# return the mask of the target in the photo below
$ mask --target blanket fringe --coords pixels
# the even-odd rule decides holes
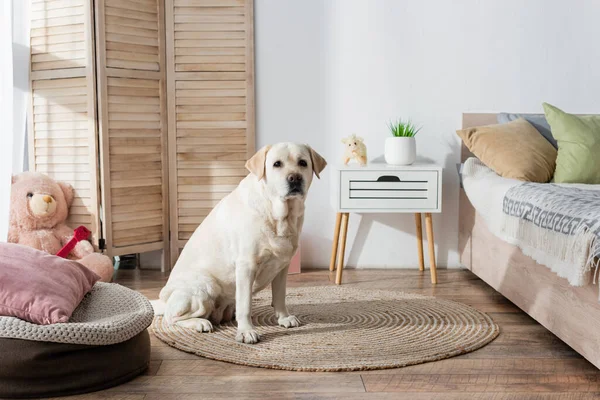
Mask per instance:
[[[503,235],[510,237],[520,245],[525,245],[539,250],[549,256],[545,258],[545,264],[561,276],[567,278],[572,285],[579,286],[589,283],[590,273],[594,263],[594,254],[592,250],[595,245],[596,236],[584,226],[580,226],[573,234],[567,235],[559,232],[542,229],[530,222],[513,216],[503,215],[503,222],[499,227]]]
[[[566,235],[554,231],[542,230],[530,222],[513,216],[503,215],[501,219],[496,221],[489,221],[490,229],[494,235],[520,248],[524,254],[534,259],[537,263],[545,265],[560,277],[567,279],[572,286],[583,286],[590,283],[596,284],[596,278],[600,264],[600,259],[595,255],[600,254],[600,242],[597,237],[584,226],[580,227],[573,235]],[[592,280],[592,270],[594,271]]]

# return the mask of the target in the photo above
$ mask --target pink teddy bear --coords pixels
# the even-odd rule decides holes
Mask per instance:
[[[73,188],[66,182],[58,182],[43,174],[34,172],[26,172],[13,177],[11,191],[11,203],[10,222],[8,238],[8,242],[24,245],[56,255],[59,251],[73,236],[73,229],[67,226],[65,222],[68,216],[68,210],[74,198]],[[114,270],[111,259],[103,254],[95,253],[93,247],[90,242],[83,240],[78,242],[70,254],[68,258],[76,260],[100,276],[102,281],[111,282]]]

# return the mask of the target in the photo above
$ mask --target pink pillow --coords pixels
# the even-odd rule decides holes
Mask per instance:
[[[50,255],[44,252],[21,245],[5,243],[0,243],[0,316],[10,316],[34,323],[44,325],[56,323],[67,322],[75,309],[100,277],[77,262]]]

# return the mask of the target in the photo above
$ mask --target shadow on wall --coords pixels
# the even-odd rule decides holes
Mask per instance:
[[[414,246],[407,245],[407,248],[413,248],[415,257],[417,253],[417,241],[415,221],[413,213],[395,213],[387,214],[371,213],[369,214],[361,214],[359,225],[347,258],[347,266],[358,266],[360,257],[367,245],[369,234],[376,223],[392,228],[398,231],[409,233],[414,239]],[[436,263],[439,267],[444,268],[448,265],[449,257],[451,250],[456,248],[454,241],[444,238],[436,237],[435,232],[442,232],[442,224],[452,224],[456,225],[456,216],[433,213],[434,237],[434,241],[436,245]],[[451,154],[448,154],[442,164],[443,169],[442,186],[456,184],[457,178],[449,174],[456,174]],[[423,237],[423,244],[426,258],[425,263],[427,268],[429,264],[427,257],[427,238],[425,233],[424,220],[424,215],[422,215]],[[427,157],[421,156],[417,156],[417,162],[426,163],[435,163],[439,164],[439,162]],[[448,206],[448,195],[444,193],[443,198],[442,210]],[[382,155],[369,162],[384,162]],[[390,267],[397,267],[394,262],[390,262]],[[448,143],[449,148],[452,145]]]

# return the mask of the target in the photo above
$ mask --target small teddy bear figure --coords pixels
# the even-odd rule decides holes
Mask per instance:
[[[357,136],[354,134],[346,138],[342,139],[342,143],[346,144],[343,160],[345,166],[352,159],[356,159],[359,165],[364,166],[367,164],[367,150],[363,138]]]
[[[74,235],[74,230],[65,224],[71,204],[74,198],[73,188],[68,183],[55,181],[46,175],[35,172],[26,172],[13,176],[11,191],[11,206],[8,242],[24,245],[56,255],[61,249]],[[103,254],[95,253],[92,244],[85,240],[78,242],[67,257],[76,260],[100,276],[102,281],[107,282],[111,281],[114,270],[111,259]]]

